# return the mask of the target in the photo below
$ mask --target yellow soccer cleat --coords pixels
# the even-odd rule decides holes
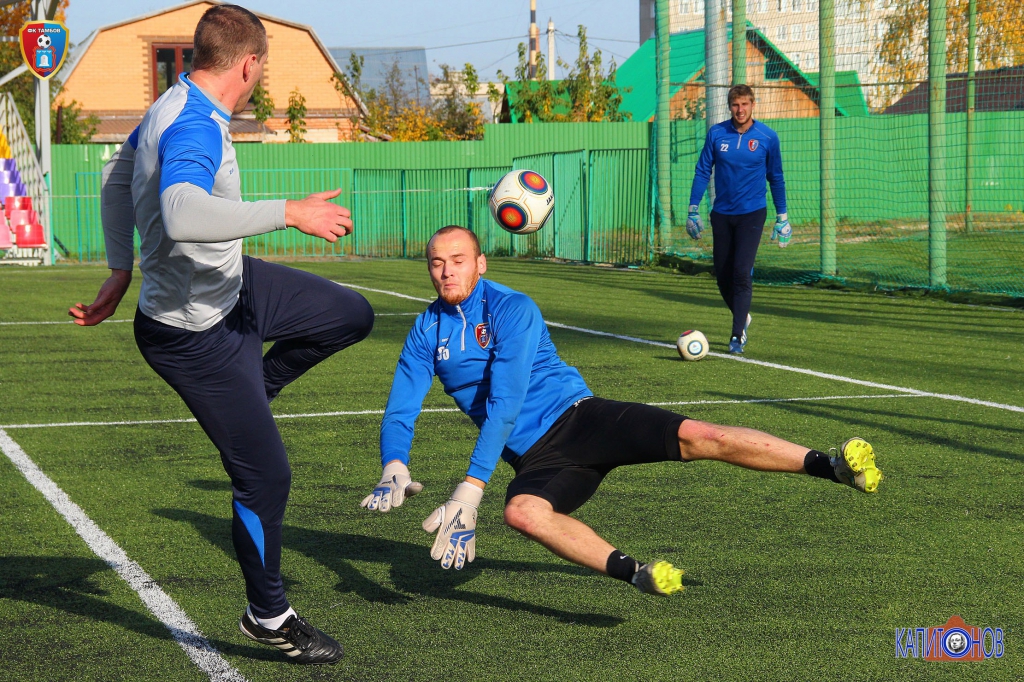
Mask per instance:
[[[666,561],[657,561],[642,565],[632,579],[632,584],[643,593],[659,596],[666,596],[684,590],[682,583],[683,570],[674,568],[672,564]]]
[[[879,484],[884,477],[881,471],[876,467],[873,448],[865,439],[855,437],[846,441],[839,450],[839,454],[832,457],[831,461],[837,477],[839,481],[866,493],[876,493]]]

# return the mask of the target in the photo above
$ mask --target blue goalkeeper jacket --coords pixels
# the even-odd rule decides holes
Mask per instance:
[[[766,125],[756,120],[745,133],[738,133],[730,119],[714,126],[708,131],[705,143],[697,162],[689,200],[690,205],[699,205],[709,183],[713,166],[715,170],[715,200],[713,210],[722,215],[740,215],[766,208],[766,182],[771,186],[773,199],[777,213],[787,213],[785,189],[779,139],[776,133]]]
[[[577,369],[569,366],[560,359],[537,306],[527,295],[481,278],[468,298],[459,305],[449,305],[439,298],[418,316],[407,337],[397,365],[380,432],[381,463],[397,459],[408,464],[415,423],[435,375],[447,393],[481,430],[466,475],[488,481],[501,456],[510,459],[524,454],[574,402],[592,395]]]

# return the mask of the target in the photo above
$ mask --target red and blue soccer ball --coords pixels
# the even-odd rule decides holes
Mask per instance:
[[[549,182],[538,173],[528,170],[518,170],[505,174],[492,189],[488,196],[488,202],[491,213],[497,223],[505,230],[514,234],[530,234],[542,228],[552,214],[554,206],[554,197]]]

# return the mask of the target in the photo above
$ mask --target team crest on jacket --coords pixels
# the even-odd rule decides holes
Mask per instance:
[[[475,336],[477,341],[481,348],[485,348],[488,346],[491,339],[491,332],[487,323],[481,323],[475,326]]]
[[[759,140],[755,139],[749,139],[748,142],[748,147],[751,152],[756,151],[759,144]]]

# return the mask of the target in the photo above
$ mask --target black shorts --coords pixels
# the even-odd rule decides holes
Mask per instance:
[[[594,493],[607,473],[618,466],[666,461],[681,461],[678,439],[678,428],[687,417],[660,408],[638,403],[622,402],[593,397],[579,402],[565,411],[539,441],[520,457],[509,459],[517,474],[506,490],[506,505],[515,496],[524,494],[537,496],[549,501],[558,513],[568,514],[582,506]]]

